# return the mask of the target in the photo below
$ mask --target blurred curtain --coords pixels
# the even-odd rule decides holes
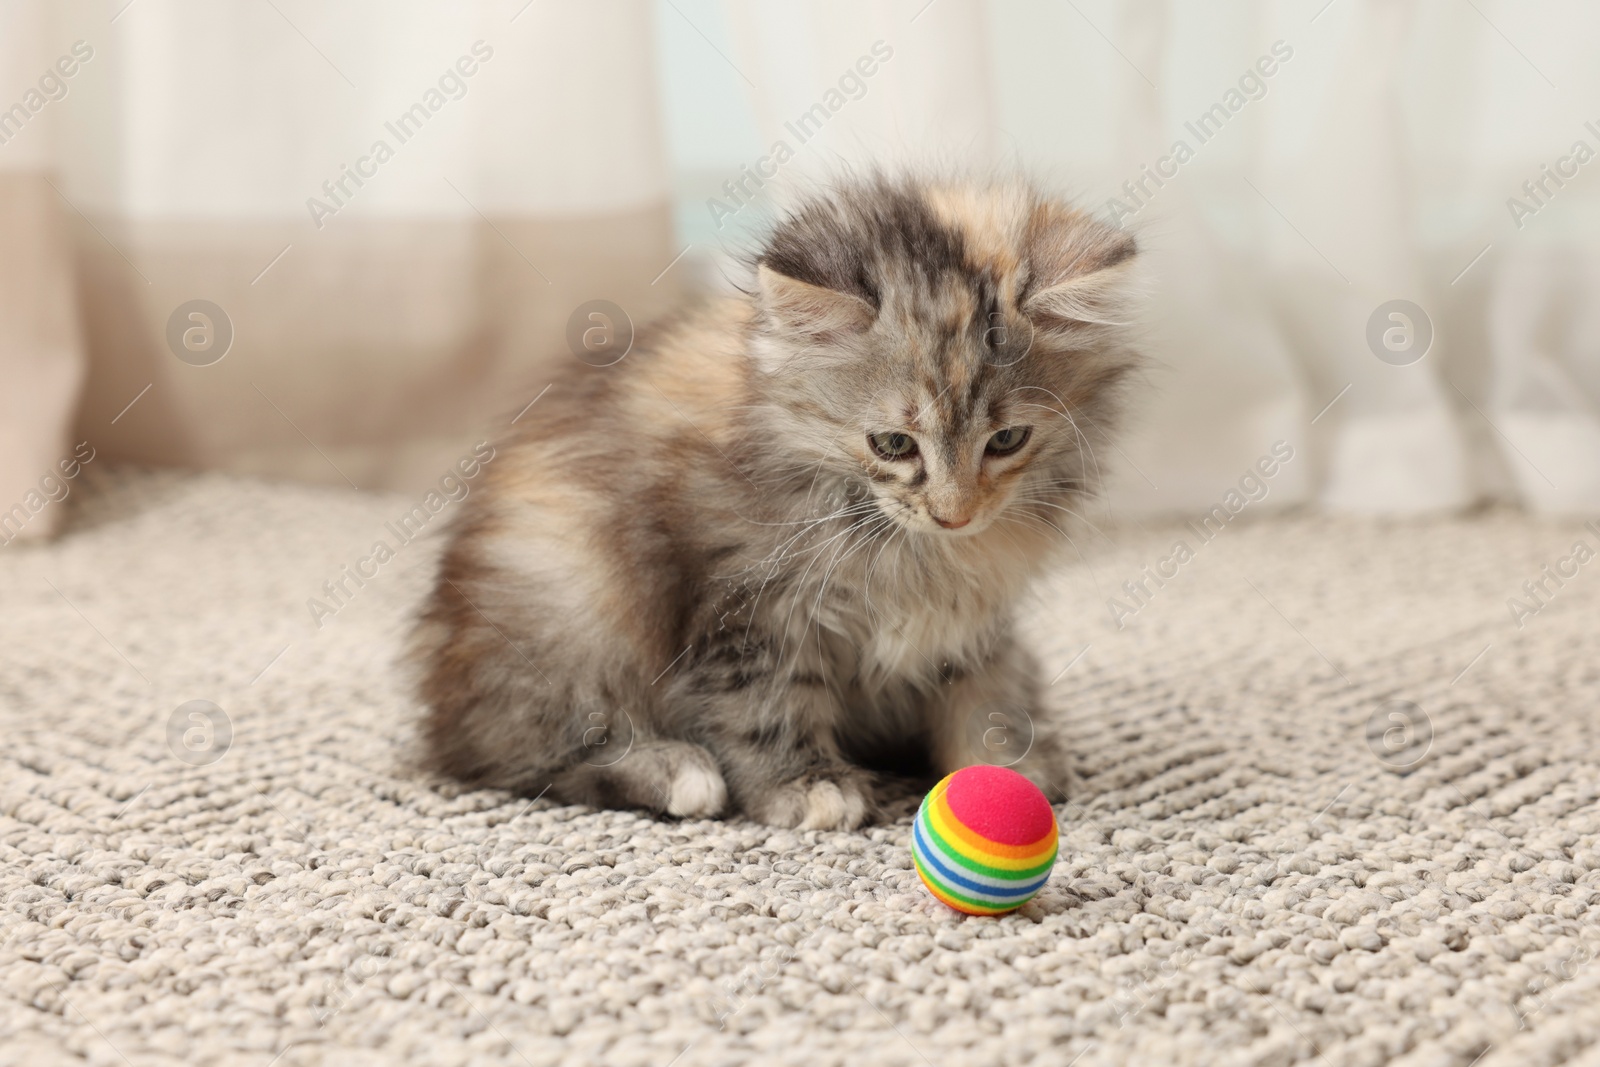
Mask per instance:
[[[66,408],[82,364],[88,376],[72,433],[95,444],[100,461],[132,460],[378,487],[434,481],[476,435],[500,428],[541,389],[574,307],[604,297],[645,319],[670,305],[674,277],[651,284],[674,257],[650,13],[644,2],[613,0],[590,5],[281,0],[0,1],[7,49],[0,63],[0,107],[43,99],[0,147],[9,182],[0,203],[8,300],[23,304],[22,321],[0,320],[0,370],[8,403],[30,413],[29,448],[6,447],[0,465],[35,483],[65,443],[63,431],[37,432]],[[204,308],[191,320],[191,301],[209,301],[227,320]],[[202,348],[233,334],[226,354]],[[202,350],[178,352],[188,330]]]
[[[1076,3],[897,0],[866,5],[829,0],[802,6],[771,2],[726,5],[732,59],[748,82],[705,53],[705,69],[751,99],[753,135],[727,137],[728,156],[698,145],[704,176],[679,181],[683,226],[722,256],[750,241],[762,212],[709,219],[723,181],[779,140],[796,149],[762,200],[875,160],[1025,170],[1139,234],[1152,281],[1147,345],[1153,364],[1122,453],[1111,456],[1114,507],[1133,512],[1207,508],[1280,438],[1297,451],[1271,485],[1273,503],[1312,502],[1334,510],[1406,513],[1510,499],[1550,513],[1600,511],[1600,163],[1579,162],[1600,153],[1600,71],[1587,45],[1600,35],[1600,9],[1574,4],[1457,3],[1452,0],[1319,0],[1188,5],[1162,0],[1080,0]],[[794,123],[881,39],[894,55],[803,144]],[[1403,347],[1380,360],[1369,338],[1374,320]],[[710,2],[672,8],[712,23],[723,6]],[[1379,309],[1400,299],[1422,310],[1399,321]]]
[[[0,540],[48,536],[57,524],[61,510],[42,507],[30,514],[28,506],[43,501],[40,482],[45,476],[59,474],[57,463],[72,453],[67,437],[84,367],[68,232],[55,206],[49,179],[51,149],[45,138],[14,136],[20,118],[8,110],[0,115],[0,255],[0,524],[17,505],[25,510],[0,527]],[[48,24],[42,5],[0,3],[0,75],[4,75],[7,94],[17,83],[16,72],[45,70],[55,58],[44,50]]]
[[[27,112],[0,144],[0,508],[77,439],[94,441],[101,456],[379,486],[429,481],[467,440],[506,421],[542,389],[574,308],[595,297],[616,301],[639,322],[672,305],[684,283],[738,281],[736,261],[788,192],[873,163],[1026,172],[1139,234],[1150,276],[1149,370],[1130,434],[1111,456],[1114,507],[1133,512],[1208,507],[1280,439],[1295,446],[1268,501],[1397,514],[1508,499],[1545,512],[1600,511],[1600,66],[1591,59],[1600,10],[1571,2],[1526,6],[1506,0],[1247,0],[1198,6],[1159,0],[827,0],[812,4],[726,0],[604,0],[582,5],[503,0],[449,4],[292,0],[0,0],[0,107]],[[170,338],[173,317],[201,299],[223,310],[234,335],[226,358],[207,365]],[[28,97],[79,41],[94,51],[72,74]]]

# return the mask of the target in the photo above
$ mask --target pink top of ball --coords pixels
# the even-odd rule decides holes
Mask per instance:
[[[1009,768],[981,764],[963,768],[951,777],[945,796],[951,811],[962,825],[985,838],[999,844],[1018,846],[1032,844],[1051,832],[1054,826],[1054,814],[1044,794],[1028,779]]]

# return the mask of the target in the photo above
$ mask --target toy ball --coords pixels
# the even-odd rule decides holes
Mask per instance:
[[[1058,832],[1054,813],[1043,793],[1025,777],[1009,768],[976,764],[957,771],[942,779],[924,798],[913,827],[913,859],[920,878],[937,899],[957,911],[974,915],[998,915],[1017,909],[1033,897],[1047,881],[1058,851]]]

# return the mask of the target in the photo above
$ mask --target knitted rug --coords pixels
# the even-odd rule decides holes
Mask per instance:
[[[1243,516],[1219,528],[1130,525],[1079,536],[1080,558],[1040,592],[1024,628],[1044,656],[1048,700],[1076,758],[1076,798],[1060,808],[1060,858],[1042,895],[1007,918],[964,918],[933,900],[912,871],[909,817],[856,833],[782,831],[740,820],[677,822],[450,787],[411,770],[414,704],[393,664],[407,614],[424,591],[449,504],[404,544],[389,529],[417,500],[191,474],[89,471],[73,487],[65,537],[48,547],[0,547],[0,1065],[595,1064],[1404,1064],[1430,1067],[1600,1063],[1600,659],[1596,653],[1600,537],[1593,527],[1504,513],[1415,521]],[[394,558],[363,565],[383,539]]]

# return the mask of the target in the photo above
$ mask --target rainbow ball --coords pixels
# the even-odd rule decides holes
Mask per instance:
[[[1048,880],[1058,849],[1058,832],[1054,813],[1043,793],[1025,777],[1009,768],[976,764],[957,771],[943,778],[924,798],[913,827],[913,861],[922,880],[935,897],[953,909],[973,915],[998,915],[1017,909],[1033,897]]]

